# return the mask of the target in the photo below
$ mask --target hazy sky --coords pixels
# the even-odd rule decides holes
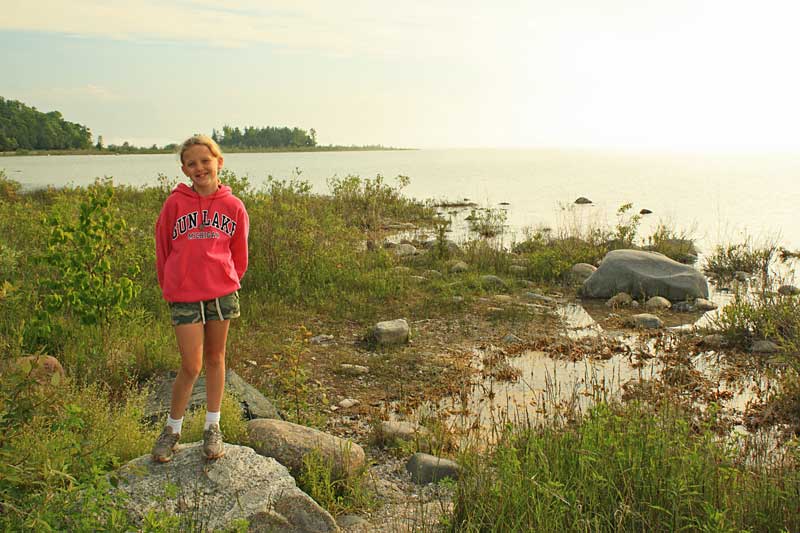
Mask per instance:
[[[442,1],[168,0],[0,0],[0,96],[20,100],[43,111],[61,110],[66,119],[87,125],[111,143],[164,144],[226,124],[315,128],[321,144],[374,144],[421,147],[594,146],[682,149],[800,149],[799,1],[793,0],[615,0]]]

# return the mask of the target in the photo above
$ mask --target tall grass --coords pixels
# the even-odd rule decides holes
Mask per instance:
[[[478,454],[466,455],[467,473],[458,484],[454,511],[449,523],[450,531],[615,531],[796,531],[800,526],[800,478],[795,457],[774,458],[774,464],[745,465],[735,445],[727,445],[708,429],[693,427],[686,414],[667,407],[657,411],[643,405],[634,404],[623,407],[600,404],[576,425],[508,429],[505,438],[488,459]]]

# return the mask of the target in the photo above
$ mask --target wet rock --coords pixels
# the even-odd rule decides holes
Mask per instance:
[[[694,308],[698,311],[709,311],[717,309],[717,304],[709,300],[702,298],[697,298],[694,302]]]
[[[577,263],[571,267],[570,273],[572,278],[575,282],[582,283],[592,275],[597,269],[595,266],[587,263]]]
[[[521,343],[522,339],[511,333],[509,333],[502,338],[503,342],[507,344],[514,344]]]
[[[789,295],[795,295],[800,294],[800,288],[792,285],[781,285],[778,290],[779,294],[788,296]]]
[[[351,364],[341,364],[339,368],[340,368],[341,373],[348,375],[354,376],[367,375],[370,371],[369,367],[359,365]]]
[[[305,468],[303,458],[314,451],[331,464],[331,474],[334,479],[343,479],[354,474],[365,466],[365,455],[363,449],[357,444],[315,429],[284,421],[260,419],[250,421],[247,426],[248,442],[256,452],[266,457],[272,457],[291,471],[294,476],[300,476]]]
[[[397,320],[385,321],[377,323],[371,331],[370,334],[371,339],[379,346],[388,346],[408,343],[409,334],[410,330],[408,324],[405,319],[395,319]]]
[[[460,466],[453,461],[446,459],[423,453],[414,453],[406,464],[406,469],[411,475],[413,481],[418,484],[425,484],[437,482],[445,478],[457,480],[460,473]]]
[[[760,340],[753,342],[750,351],[754,353],[762,353],[767,354],[780,352],[779,346],[773,342],[766,340]]]
[[[670,301],[665,298],[658,296],[654,296],[646,301],[645,306],[648,310],[652,310],[656,311],[661,310],[666,310],[670,309],[671,305]]]
[[[481,285],[484,289],[489,290],[506,290],[507,288],[506,283],[502,279],[497,276],[493,275],[483,275],[480,279]]]
[[[662,296],[671,301],[677,301],[698,298],[707,298],[709,293],[707,279],[697,270],[658,253],[627,249],[608,252],[597,271],[584,282],[581,291],[582,296],[589,298],[608,298],[620,292],[626,292],[635,298],[640,298],[650,295]]]
[[[323,532],[334,531],[338,528],[332,517],[298,487],[286,467],[280,464],[274,459],[260,456],[250,448],[226,443],[225,456],[215,461],[205,461],[199,443],[180,445],[177,452],[170,464],[154,463],[149,454],[138,458],[124,465],[118,472],[121,480],[117,490],[126,494],[125,505],[134,522],[140,524],[150,511],[164,511],[189,514],[201,510],[205,529],[212,530],[227,530],[238,520],[249,520],[252,531],[263,531],[266,525],[281,531],[304,532]],[[177,486],[177,491],[167,489]]]
[[[248,383],[232,369],[226,369],[225,390],[239,400],[242,408],[242,416],[246,419],[267,418],[278,419],[282,418],[274,404],[257,389]],[[172,386],[177,373],[173,371],[168,373],[152,382],[149,387],[150,391],[145,405],[144,416],[154,422],[165,417],[169,410],[172,392]],[[187,409],[192,410],[199,408],[205,408],[206,400],[206,388],[205,375],[198,378],[194,385]]]
[[[628,294],[624,292],[620,292],[608,300],[606,302],[606,306],[614,309],[622,307],[627,307],[631,305],[634,299]]]
[[[429,432],[426,428],[403,421],[382,421],[375,427],[374,434],[374,439],[377,444],[382,447],[394,445],[400,442],[410,442],[422,437],[427,436]]]
[[[509,268],[509,272],[514,275],[518,277],[523,277],[527,274],[527,270],[528,270],[525,266],[519,265],[511,265]]]
[[[469,271],[469,266],[465,262],[461,261],[456,261],[449,265],[449,273],[463,273]]]
[[[657,329],[663,327],[663,323],[660,318],[651,314],[643,313],[630,316],[625,322],[627,326],[643,329]]]
[[[592,201],[585,197],[581,196],[574,201],[575,204],[583,205],[592,203]]]

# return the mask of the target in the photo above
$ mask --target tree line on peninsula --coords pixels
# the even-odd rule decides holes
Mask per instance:
[[[121,145],[106,145],[101,135],[93,142],[91,129],[84,125],[65,120],[59,111],[42,112],[21,102],[0,97],[0,152],[39,150],[70,150],[124,153],[151,152],[170,152],[177,147],[173,144],[162,146],[138,147],[126,142]],[[295,127],[265,127],[261,128],[250,126],[242,128],[225,125],[221,130],[214,129],[211,136],[226,150],[293,149],[299,150],[317,147],[316,132],[314,128],[307,130]]]

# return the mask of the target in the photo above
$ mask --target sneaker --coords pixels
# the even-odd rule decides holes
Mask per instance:
[[[180,438],[180,433],[173,433],[172,427],[165,426],[155,443],[152,452],[152,457],[155,462],[164,463],[171,461],[173,457],[174,451]]]
[[[224,455],[223,435],[222,434],[218,424],[212,424],[208,429],[204,431],[203,438],[203,452],[207,460],[218,459]]]

